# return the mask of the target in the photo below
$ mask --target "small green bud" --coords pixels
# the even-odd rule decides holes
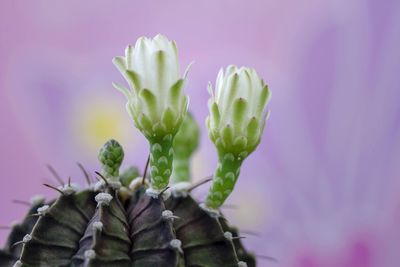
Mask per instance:
[[[107,141],[100,150],[98,156],[98,158],[102,166],[103,175],[108,178],[114,177],[118,177],[119,175],[119,169],[122,163],[124,156],[124,152],[122,147],[116,140],[110,139],[112,140]]]

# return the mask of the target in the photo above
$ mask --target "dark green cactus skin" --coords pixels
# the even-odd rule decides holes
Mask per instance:
[[[143,187],[136,191],[130,202],[128,205],[129,222],[131,226],[131,230],[130,237],[133,242],[131,253],[133,263],[131,266],[137,267],[142,266],[177,266],[179,256],[176,250],[171,250],[170,243],[171,240],[175,239],[175,236],[172,224],[170,221],[163,219],[162,212],[166,209],[161,198],[155,199],[146,195]]]
[[[0,267],[3,267],[14,266],[12,265],[16,262],[17,258],[13,257],[14,256],[4,251],[0,250]]]
[[[44,216],[41,216],[33,228],[31,236],[32,240],[24,244],[21,256],[21,260],[24,266],[28,267],[41,266],[45,267],[64,266],[69,266],[71,259],[74,255],[78,244],[95,210],[96,204],[94,200],[95,193],[91,191],[83,191],[76,194],[66,195],[61,195],[55,202]]]
[[[18,259],[20,254],[22,250],[22,246],[12,246],[17,242],[21,241],[25,235],[31,233],[34,226],[39,218],[38,216],[33,216],[37,211],[38,208],[44,205],[44,202],[40,202],[33,205],[32,206],[25,217],[21,223],[15,225],[12,229],[10,233],[5,246],[3,250],[0,250],[0,267],[12,266]]]
[[[248,267],[256,267],[256,260],[255,255],[252,254],[245,250],[240,238],[232,240],[235,248],[235,250],[240,261],[246,262]],[[229,226],[225,218],[220,218],[220,220],[219,221],[224,231],[224,232],[229,231],[235,237],[239,237],[239,231],[236,227]]]
[[[187,266],[218,267],[229,267],[238,266],[237,261],[243,261],[244,255],[237,255],[234,242],[227,240],[224,235],[224,232],[230,230],[226,224],[222,225],[218,218],[213,218],[201,208],[200,208],[195,200],[189,196],[185,197],[173,198],[167,202],[167,208],[174,212],[175,215],[182,219],[174,221],[174,227],[176,232],[177,238],[182,241],[185,261]],[[255,266],[255,257],[249,256],[254,264],[249,266]],[[237,246],[241,246],[240,240],[238,240]]]
[[[165,202],[162,197],[152,198],[145,193],[146,188],[143,186],[131,192],[131,196],[127,198],[121,198],[118,191],[109,188],[103,189],[112,196],[112,200],[107,204],[99,204],[94,200],[98,192],[88,189],[70,194],[61,194],[50,206],[43,215],[32,216],[43,203],[32,207],[27,216],[21,224],[14,226],[4,250],[0,252],[0,267],[12,267],[18,259],[23,267],[106,267],[218,267],[237,267],[240,260],[246,261],[249,267],[255,266],[254,257],[246,252],[239,240],[229,240],[224,237],[224,232],[230,230],[234,235],[238,234],[228,226],[224,220],[212,217],[200,207],[191,196],[177,198],[171,197]],[[161,215],[166,210],[171,210],[179,219],[167,219]],[[31,239],[23,244],[12,246],[15,242],[21,241],[26,234],[30,234]],[[181,241],[181,249],[170,245],[171,241],[177,239]],[[93,225],[99,222],[103,223],[101,229]],[[95,257],[88,257],[87,251],[93,252]],[[126,199],[123,204],[120,199]]]
[[[45,203],[41,201],[41,202],[35,204],[31,207],[23,221],[21,223],[14,226],[8,238],[4,251],[8,252],[9,253],[14,257],[16,258],[20,256],[22,250],[22,246],[13,246],[16,242],[21,241],[25,235],[30,233],[39,218],[40,217],[33,215],[36,214],[38,208],[44,205]]]
[[[128,235],[129,231],[129,226],[126,217],[125,211],[121,204],[115,191],[110,192],[114,199],[107,205],[98,205],[94,214],[86,228],[85,232],[79,243],[79,251],[74,256],[72,262],[72,266],[123,266],[130,266],[130,258],[128,254],[131,243]],[[96,257],[93,259],[86,260],[84,255],[87,250],[92,250],[96,252]],[[92,225],[96,222],[101,222],[103,226],[101,230],[97,229]]]

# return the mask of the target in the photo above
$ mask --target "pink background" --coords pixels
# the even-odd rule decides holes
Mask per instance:
[[[123,82],[121,76],[111,63],[111,57],[123,54],[125,46],[143,35],[151,37],[160,32],[177,41],[182,71],[193,59],[187,90],[191,98],[191,109],[203,128],[202,145],[193,162],[195,179],[200,179],[212,173],[216,163],[215,151],[205,132],[204,121],[207,114],[207,81],[214,82],[218,69],[231,63],[255,67],[269,85],[273,93],[270,105],[271,115],[260,147],[244,164],[238,186],[227,202],[238,208],[224,208],[229,219],[243,229],[259,232],[261,237],[248,236],[245,240],[246,246],[258,254],[277,258],[277,263],[259,260],[259,266],[298,267],[400,267],[400,104],[400,2],[369,0],[247,1],[239,0],[87,1],[26,1],[14,0],[0,2],[0,215],[0,225],[8,225],[26,212],[26,207],[11,203],[13,199],[28,200],[35,194],[55,195],[40,184],[49,181],[54,184],[45,168],[46,163],[52,164],[62,176],[83,184],[83,178],[75,164],[79,160],[92,172],[98,169],[96,158],[98,147],[109,138],[116,138],[124,145],[126,152],[126,165],[133,164],[143,168],[148,150],[146,141],[134,127],[124,110],[125,98],[111,87],[111,81]],[[195,192],[197,197],[204,198],[207,185]],[[1,230],[0,237],[3,244],[8,231]]]

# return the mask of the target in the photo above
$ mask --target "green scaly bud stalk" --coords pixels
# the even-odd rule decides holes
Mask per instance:
[[[112,140],[107,141],[99,151],[98,158],[101,164],[102,172],[103,176],[107,178],[118,178],[119,174],[119,169],[122,163],[124,156],[124,152],[122,147],[116,140],[110,139]]]
[[[193,154],[197,148],[199,143],[200,131],[198,124],[190,113],[188,113],[179,130],[174,139],[173,145],[174,153],[172,180],[174,184],[181,182],[190,182],[191,178],[190,167],[190,159]]]
[[[125,51],[125,56],[113,58],[113,62],[127,81],[131,89],[128,89],[121,85],[113,83],[114,87],[120,91],[126,96],[128,101],[126,107],[129,114],[133,120],[135,125],[144,135],[148,140],[150,144],[150,165],[152,170],[151,185],[150,191],[156,195],[168,186],[169,180],[172,173],[173,151],[173,140],[183,121],[186,115],[189,100],[187,95],[184,94],[183,89],[186,81],[187,69],[182,78],[180,74],[177,49],[175,42],[169,40],[164,36],[158,35],[152,39],[142,37],[138,39],[134,47],[129,45]]]
[[[158,139],[152,139],[150,142],[150,162],[151,182],[152,188],[156,190],[160,191],[167,187],[169,182],[169,178],[172,173],[173,154],[174,154],[172,143],[173,145],[173,140],[172,135],[167,135],[162,138]]]
[[[221,206],[232,191],[240,173],[240,167],[244,159],[254,151],[260,142],[268,112],[266,112],[266,106],[270,98],[270,92],[268,87],[258,75],[254,69],[241,67],[240,69],[232,65],[227,68],[225,74],[222,69],[218,75],[216,83],[216,92],[214,93],[210,84],[209,91],[211,96],[209,100],[209,108],[210,114],[206,121],[210,138],[216,147],[218,152],[219,158],[218,166],[215,172],[213,182],[208,194],[205,204],[206,208],[214,210]]]
[[[235,157],[232,153],[222,154],[219,158],[219,162],[217,168],[213,177],[213,182],[209,191],[206,201],[206,206],[212,209],[216,209],[221,206],[233,190],[240,173],[240,168],[242,163],[244,159],[239,157]]]

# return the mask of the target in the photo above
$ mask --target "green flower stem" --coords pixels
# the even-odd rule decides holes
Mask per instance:
[[[236,157],[230,153],[226,153],[219,156],[219,163],[214,175],[213,182],[209,191],[205,204],[208,208],[217,209],[221,206],[232,191],[240,173],[240,168],[244,158]]]
[[[162,138],[156,139],[150,141],[150,160],[151,182],[151,186],[152,188],[160,191],[167,187],[169,183],[169,179],[172,173],[173,157],[173,138],[171,134],[169,134]]]
[[[173,183],[185,182],[189,182],[191,177],[190,170],[190,158],[186,157],[181,158],[177,158],[175,154],[173,165],[173,173],[172,178],[173,176]]]

